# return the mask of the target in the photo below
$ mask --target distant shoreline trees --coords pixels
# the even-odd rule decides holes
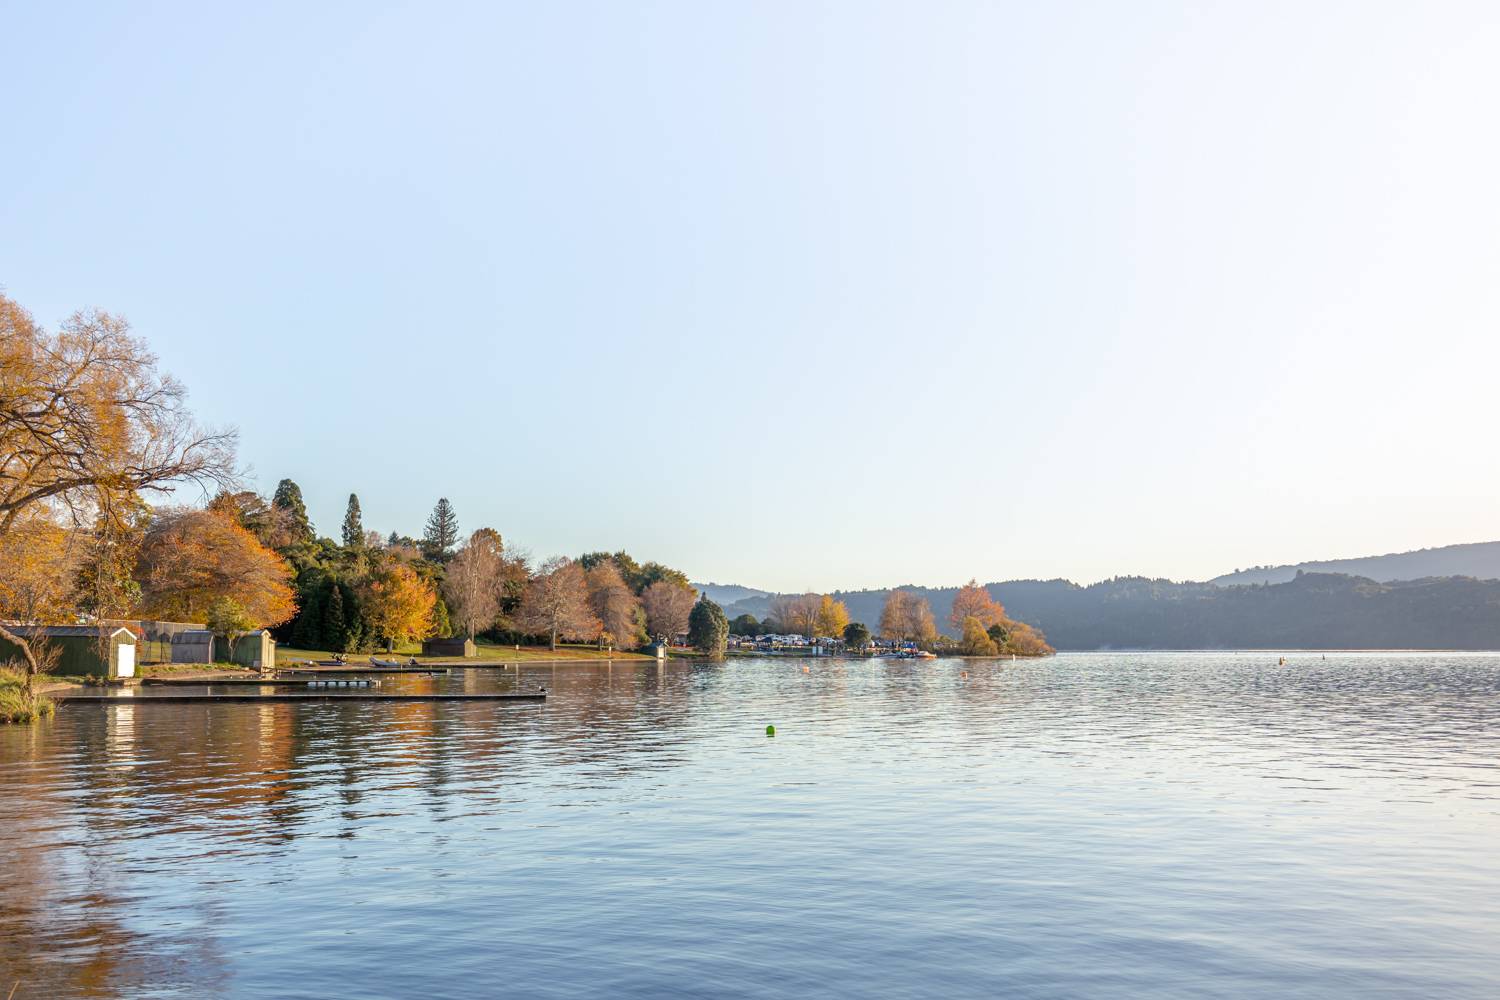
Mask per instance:
[[[719,655],[730,627],[717,603],[698,596],[685,573],[655,561],[640,562],[625,551],[585,553],[576,560],[554,559],[533,570],[525,552],[506,550],[498,531],[481,527],[460,544],[457,513],[447,497],[439,498],[418,539],[365,529],[359,495],[350,492],[337,540],[318,536],[297,481],[281,478],[269,498],[239,487],[234,470],[235,433],[200,429],[186,408],[183,387],[156,369],[156,360],[121,320],[104,313],[77,313],[54,334],[41,330],[17,304],[0,295],[0,617],[38,623],[149,617],[204,622],[227,639],[255,627],[274,628],[279,640],[300,649],[354,652],[461,632],[467,639],[487,635],[496,641],[586,641],[629,649],[656,635],[674,641],[684,634],[711,655]],[[842,599],[809,593],[790,599],[766,622],[737,617],[733,630],[750,635],[774,625],[815,638],[859,637]],[[150,507],[141,494],[168,492],[181,483],[217,489],[206,506]],[[985,632],[994,642],[1014,644],[1024,626],[996,621]],[[32,677],[40,664],[27,643],[0,626],[0,632],[22,649]],[[925,636],[920,613],[906,631]]]
[[[850,620],[848,608],[844,603],[828,595],[807,593],[800,595],[780,595],[771,602],[770,619],[774,620],[781,631],[811,639],[822,637],[839,639]]]

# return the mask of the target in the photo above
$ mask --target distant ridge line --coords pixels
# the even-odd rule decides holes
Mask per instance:
[[[1208,582],[1221,586],[1283,583],[1294,579],[1299,572],[1341,573],[1385,582],[1459,576],[1485,580],[1500,579],[1500,541],[1457,544],[1374,556],[1309,561],[1293,564],[1255,567],[1215,577]]]

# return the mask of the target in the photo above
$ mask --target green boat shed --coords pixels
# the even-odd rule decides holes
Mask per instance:
[[[6,629],[31,643],[37,638],[59,650],[57,662],[48,669],[58,675],[90,675],[116,679],[136,676],[136,636],[129,628],[113,625],[36,626],[6,624]],[[13,660],[24,665],[25,659],[20,647],[0,636],[0,663]]]

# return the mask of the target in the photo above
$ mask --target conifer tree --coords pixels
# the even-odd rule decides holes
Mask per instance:
[[[322,649],[323,632],[321,627],[324,613],[325,594],[320,587],[307,593],[291,633],[291,645],[301,649]]]
[[[440,498],[426,524],[423,537],[423,549],[428,558],[439,562],[447,560],[458,540],[458,525],[455,512],[447,498]]]
[[[431,637],[436,638],[447,638],[451,636],[453,631],[450,612],[443,598],[439,594],[434,605],[433,618],[433,627]]]
[[[322,620],[322,648],[337,651],[344,651],[347,639],[347,628],[341,587],[336,583],[330,587],[323,609]]]
[[[349,498],[345,516],[342,527],[342,542],[344,547],[357,549],[364,547],[365,537],[361,516],[360,504],[356,494],[351,493]]]
[[[727,619],[720,607],[705,595],[694,606],[689,617],[689,641],[696,649],[716,659],[724,657],[729,627]]]
[[[272,499],[272,506],[286,513],[293,542],[305,544],[314,541],[315,532],[310,522],[300,488],[295,482],[289,479],[282,479],[278,485]]]

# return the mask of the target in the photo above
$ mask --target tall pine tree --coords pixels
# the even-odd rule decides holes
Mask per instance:
[[[344,547],[358,549],[364,546],[364,531],[362,523],[360,505],[356,494],[351,493],[349,498],[345,516],[342,527],[342,542]]]
[[[344,651],[348,639],[342,592],[339,584],[335,583],[330,587],[323,610],[322,623],[322,634],[323,648],[334,651]]]
[[[426,524],[423,539],[424,554],[430,559],[440,562],[445,561],[452,553],[458,539],[458,524],[454,510],[447,498],[440,498]]]
[[[314,541],[315,533],[310,522],[300,488],[295,482],[289,479],[282,479],[278,485],[272,499],[272,506],[286,513],[289,524],[288,527],[294,544],[306,544]]]

